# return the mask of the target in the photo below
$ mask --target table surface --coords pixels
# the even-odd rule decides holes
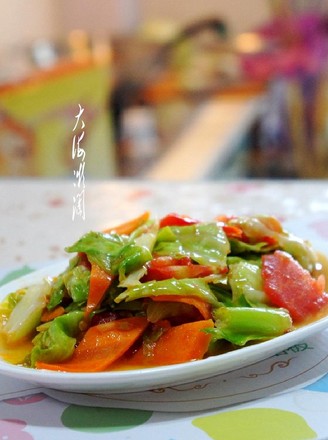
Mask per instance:
[[[128,180],[100,181],[86,180],[82,191],[73,180],[0,179],[0,285],[21,274],[67,258],[63,248],[71,244],[84,233],[90,230],[101,230],[133,217],[148,209],[157,217],[172,211],[187,214],[206,220],[220,214],[254,214],[265,213],[275,215],[296,233],[314,242],[324,253],[328,248],[328,181],[282,181],[248,180],[187,183],[189,182],[160,182]],[[68,438],[72,440],[94,437],[119,440],[142,439],[156,431],[156,439],[161,440],[180,440],[185,438],[222,440],[257,439],[275,440],[328,439],[328,379],[325,375],[313,384],[242,403],[200,411],[195,407],[193,413],[170,412],[170,406],[164,411],[115,408],[96,408],[92,406],[83,406],[54,399],[41,391],[27,393],[25,388],[10,389],[8,384],[6,394],[1,393],[6,387],[6,378],[0,375],[0,438],[5,438],[18,440]],[[255,420],[271,420],[269,429],[264,423],[251,423]]]

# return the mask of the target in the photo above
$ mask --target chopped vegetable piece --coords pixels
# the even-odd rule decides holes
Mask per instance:
[[[324,290],[324,283],[320,280],[314,279],[309,272],[305,269],[290,255],[282,251],[276,251],[272,254],[262,256],[263,266],[262,273],[264,285],[264,290],[273,305],[286,308],[290,313],[295,322],[299,322],[318,312],[325,306],[328,305],[328,295]]]
[[[91,269],[90,284],[88,296],[87,303],[85,311],[85,317],[87,318],[100,304],[108,288],[112,282],[113,278],[112,276],[102,269],[95,263],[93,263]]]
[[[26,289],[25,293],[15,307],[10,315],[8,320],[3,329],[3,333],[8,343],[13,344],[18,343],[28,337],[31,333],[35,332],[35,329],[40,322],[43,309],[45,308],[47,298],[50,292],[50,285],[48,281],[43,281],[43,283],[39,285],[33,285]]]
[[[167,226],[159,230],[156,243],[154,249],[154,253],[158,256],[170,256],[177,258],[184,256],[190,257],[194,261],[202,265],[215,266],[219,271],[226,269],[226,257],[230,250],[229,242],[221,226],[216,223],[201,223],[188,226]]]
[[[187,322],[196,321],[203,318],[201,316],[196,308],[188,304],[180,302],[176,302],[164,301],[160,302],[154,301],[147,301],[146,306],[146,313],[147,319],[151,324],[156,324],[160,321],[164,320],[168,321],[172,325],[178,325]]]
[[[207,352],[211,338],[210,334],[206,334],[204,330],[213,327],[213,321],[209,319],[179,325],[165,330],[161,336],[149,346],[149,343],[146,348],[142,347],[129,359],[124,360],[124,364],[137,367],[148,367],[164,365],[169,365],[198,360],[202,359]]]
[[[237,226],[231,225],[222,225],[222,227],[224,231],[229,238],[233,238],[242,239],[244,238],[243,230]]]
[[[145,245],[140,246],[133,240],[128,237],[115,234],[105,234],[89,232],[74,244],[66,249],[69,252],[82,252],[86,254],[90,262],[95,264],[112,275],[118,275],[123,278],[129,273],[140,268],[148,261],[152,258],[151,251]]]
[[[264,340],[279,336],[291,330],[292,328],[292,321],[287,311],[281,309],[234,307],[221,307],[215,311],[216,327],[207,331],[217,340],[225,339],[233,344],[241,346],[246,344],[249,341]]]
[[[205,280],[200,278],[196,278],[192,279],[186,279],[180,280],[172,279],[157,281],[152,281],[140,284],[132,288],[127,289],[115,298],[115,302],[119,303],[122,301],[132,301],[138,299],[157,296],[168,295],[177,295],[184,296],[188,295],[200,298],[212,305],[218,305],[218,301]]]
[[[153,301],[160,302],[179,302],[190,305],[196,308],[205,320],[211,318],[211,311],[212,307],[209,303],[199,298],[191,296],[168,295],[164,295],[160,296],[155,296],[151,298]]]
[[[317,258],[315,253],[310,244],[303,240],[297,237],[292,234],[281,234],[279,238],[279,244],[282,250],[290,254],[300,263],[302,267],[310,272],[314,271]]]
[[[82,340],[76,348],[72,357],[69,361],[58,364],[51,363],[37,362],[36,367],[40,369],[47,369],[59,371],[76,372],[91,372],[104,371],[115,361],[125,353],[145,330],[148,324],[147,318],[136,317],[117,320],[91,327],[87,331]]]
[[[90,275],[90,270],[86,268],[86,267],[82,265],[78,265],[71,270],[63,274],[63,280],[69,295],[72,298],[73,302],[80,303],[86,302],[88,294],[89,289]]]
[[[150,215],[151,214],[147,211],[145,212],[139,216],[131,220],[114,227],[107,228],[102,232],[109,233],[114,233],[122,235],[129,235],[135,230],[139,227],[143,225],[149,219]]]
[[[59,316],[52,321],[39,327],[40,332],[33,340],[34,347],[31,352],[30,361],[32,366],[35,366],[36,362],[61,362],[72,356],[76,343],[76,339],[80,332],[80,323],[82,320],[84,315],[82,311],[75,311]]]
[[[66,312],[65,311],[64,307],[60,306],[58,306],[54,309],[49,311],[50,310],[45,309],[42,314],[41,317],[41,321],[42,323],[51,321],[57,317],[62,315]]]
[[[262,283],[261,268],[257,265],[243,260],[230,265],[229,270],[228,278],[232,291],[232,296],[234,305],[244,305],[248,306],[250,305],[255,306],[261,304],[266,304],[268,301],[263,289]]]
[[[154,258],[146,264],[147,271],[145,276],[142,281],[162,280],[172,278],[178,279],[204,277],[214,273],[214,269],[213,266],[193,264],[191,259],[188,257],[176,258],[168,256]]]
[[[192,218],[188,216],[174,213],[172,213],[167,215],[160,220],[160,226],[161,228],[167,226],[185,226],[200,223],[200,221]]]

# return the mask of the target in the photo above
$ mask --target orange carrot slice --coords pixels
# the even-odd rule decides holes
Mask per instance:
[[[90,313],[96,309],[100,304],[104,296],[106,291],[110,285],[112,281],[113,277],[101,268],[96,264],[92,262],[91,270],[89,291],[85,313],[85,318],[89,317]]]
[[[115,369],[134,368],[142,368],[177,364],[202,359],[207,352],[211,338],[212,337],[201,330],[215,326],[212,319],[182,324],[177,326],[168,328],[158,340],[152,344],[151,351],[148,346],[145,351],[144,347],[139,348],[130,358],[121,358],[115,365]]]
[[[40,362],[36,362],[36,368],[59,371],[74,372],[97,372],[106,370],[111,364],[122,356],[142,334],[148,325],[147,319],[140,317],[132,317],[113,321],[95,326],[89,328],[81,341],[75,350],[71,359],[65,362],[56,364],[51,364]]]
[[[64,307],[60,306],[57,306],[56,308],[50,311],[46,310],[43,311],[41,318],[41,322],[46,323],[44,322],[48,322],[54,319],[59,316],[63,315],[65,312],[65,311]]]
[[[206,320],[211,318],[211,305],[208,303],[199,298],[190,296],[168,295],[158,295],[160,296],[155,296],[151,297],[152,300],[158,302],[179,302],[191,305],[195,307],[200,313],[202,317]]]
[[[244,237],[244,233],[243,233],[242,229],[237,226],[231,225],[223,225],[222,228],[226,235],[230,238],[235,238],[240,239]]]
[[[143,225],[150,217],[150,213],[149,211],[145,211],[144,213],[137,217],[131,220],[116,226],[117,227],[111,227],[104,230],[103,232],[108,233],[116,233],[122,235],[127,235],[131,234],[134,230]]]

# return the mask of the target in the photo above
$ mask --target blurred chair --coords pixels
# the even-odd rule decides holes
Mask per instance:
[[[108,109],[108,101],[111,90],[111,84],[108,66],[93,62],[59,64],[52,69],[38,70],[28,78],[21,81],[0,85],[0,176],[72,177],[75,172],[82,165],[76,160],[81,160],[81,151],[85,152],[83,168],[86,174],[92,177],[109,177],[115,175],[116,163],[112,138],[110,117]],[[74,155],[74,136],[78,136],[80,156]]]

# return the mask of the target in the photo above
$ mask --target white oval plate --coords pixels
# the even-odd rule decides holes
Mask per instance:
[[[153,368],[114,372],[86,373],[70,373],[31,369],[10,364],[0,359],[0,373],[10,377],[28,381],[48,388],[66,391],[79,392],[116,393],[124,393],[149,390],[155,388],[173,386],[207,378],[232,371],[267,358],[303,340],[328,328],[328,316],[313,323],[277,338],[254,345],[241,348],[235,351],[198,361],[174,365]],[[57,275],[66,268],[68,261],[64,261],[22,277],[5,285],[0,288],[0,303],[7,294],[18,289],[34,283],[40,282],[44,277]]]

